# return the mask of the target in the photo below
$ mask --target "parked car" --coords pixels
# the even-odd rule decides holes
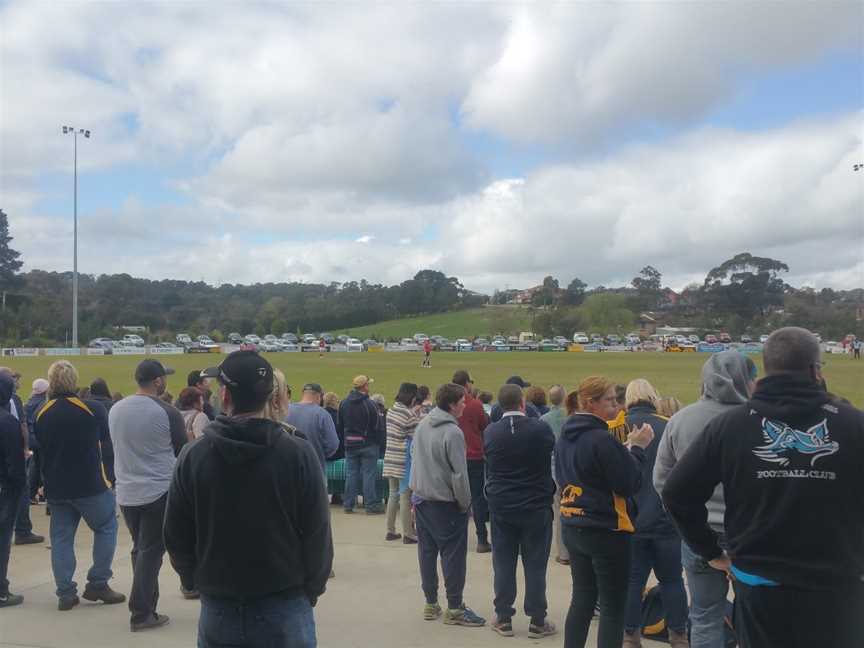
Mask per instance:
[[[697,344],[700,342],[699,337],[696,335],[692,335],[692,334],[688,336],[688,340],[690,343]]]
[[[718,339],[716,335],[711,334],[707,334],[704,339],[705,343],[710,344],[714,344],[718,343]]]
[[[485,338],[480,337],[482,338],[476,338],[473,343],[474,347],[478,348],[482,348],[490,345],[489,341]]]
[[[740,341],[745,344],[748,344],[752,342],[752,340],[751,336],[745,334],[741,336]]]
[[[846,350],[843,345],[839,342],[834,341],[830,341],[826,343],[825,349],[825,353],[836,354],[845,354]]]
[[[210,347],[218,347],[218,344],[213,341],[209,336],[205,335],[201,335],[197,337],[197,342],[202,345]]]
[[[228,335],[228,343],[236,345],[242,344],[243,338],[240,334],[235,332]]]
[[[354,339],[349,336],[342,334],[336,336],[335,341],[340,344],[347,344],[349,340]]]
[[[566,337],[560,336],[554,336],[553,341],[556,345],[564,347],[568,346],[570,342],[569,341]]]
[[[364,344],[359,340],[355,338],[347,338],[345,343],[349,352],[364,351]]]
[[[260,342],[257,346],[259,351],[266,352],[276,352],[282,350],[275,342],[269,341],[265,339]]]
[[[573,336],[574,343],[581,344],[590,344],[590,339],[586,333],[582,332],[576,332]]]
[[[272,334],[269,334],[264,336],[263,340],[269,342],[273,342],[274,344],[277,340],[276,336]]]
[[[633,335],[628,335],[625,339],[625,343],[630,346],[636,346],[641,344],[641,337]]]
[[[282,340],[278,344],[283,352],[294,352],[299,350],[298,345],[292,342],[286,340]]]
[[[247,334],[244,338],[244,342],[251,344],[258,345],[261,343],[261,339],[258,335],[252,334]]]
[[[281,337],[284,341],[295,344],[299,341],[297,336],[293,333],[283,333]]]
[[[368,350],[370,346],[371,347],[375,347],[380,346],[379,342],[371,338],[368,338],[362,342],[363,348],[364,350]]]
[[[506,345],[507,341],[505,340],[507,339],[502,336],[497,336],[493,338],[492,343],[494,345]]]
[[[610,334],[605,337],[609,345],[618,345],[621,343],[621,339],[619,335],[615,334]]]
[[[416,343],[413,338],[403,338],[399,341],[401,345],[416,345]]]
[[[508,336],[507,340],[508,344],[519,344],[520,342],[519,337],[517,336]]]
[[[760,334],[759,342],[763,344],[768,341],[769,335],[765,334],[761,335]]]
[[[725,332],[721,332],[719,336],[719,341],[722,343],[728,344],[732,342],[732,338],[729,334]]]
[[[139,335],[135,334],[127,334],[122,337],[123,342],[130,346],[141,347],[145,346],[145,341]]]
[[[533,340],[528,340],[519,345],[527,348],[527,350],[532,351],[537,351],[540,347],[540,343]]]
[[[324,340],[325,344],[330,345],[334,343],[335,339],[333,335],[329,333],[322,333],[319,337]]]
[[[102,349],[105,355],[111,355],[113,352],[114,343],[111,339],[107,338],[97,338],[92,340],[88,344],[88,348],[95,349]]]
[[[416,333],[413,337],[414,341],[419,344],[422,344],[426,340],[430,338],[425,334],[421,333]]]
[[[603,336],[598,334],[593,334],[591,337],[591,343],[593,344],[597,344],[602,345],[606,342]]]
[[[462,338],[456,339],[456,345],[457,351],[472,351],[473,347],[472,343],[468,339]]]
[[[186,347],[192,344],[192,339],[189,335],[184,333],[179,333],[181,334],[177,334],[175,339],[177,343],[184,347]]]
[[[170,342],[161,342],[154,345],[156,348],[165,349],[182,349],[183,347],[174,343]]]
[[[304,344],[308,344],[313,342],[317,339],[315,335],[309,333],[302,335],[302,341]]]

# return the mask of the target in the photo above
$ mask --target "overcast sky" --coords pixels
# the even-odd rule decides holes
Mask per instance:
[[[356,280],[397,284],[424,267],[438,269],[479,291],[534,285],[551,273],[565,285],[577,275],[590,285],[621,285],[650,263],[673,288],[703,279],[709,269],[742,250],[787,262],[792,283],[847,288],[864,286],[864,173],[851,170],[863,158],[862,127],[864,116],[864,3],[657,2],[536,4],[430,3],[124,3],[31,1],[0,3],[0,201],[27,269],[68,270],[72,263],[72,139],[59,128],[65,124],[92,129],[92,139],[79,141],[80,271],[223,282]]]

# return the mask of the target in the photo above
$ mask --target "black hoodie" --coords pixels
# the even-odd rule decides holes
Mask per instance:
[[[288,427],[265,419],[220,416],[206,428],[204,436],[185,446],[178,458],[168,497],[164,532],[166,548],[184,586],[216,598],[246,600],[277,594],[289,596],[305,594],[313,604],[324,591],[332,567],[333,551],[326,490],[320,465],[312,446]]]
[[[20,422],[5,409],[11,398],[14,387],[14,381],[4,374],[0,374],[0,492],[20,492],[24,487],[26,482],[25,473],[25,463],[23,439],[21,432]]]
[[[354,389],[348,395],[340,404],[337,425],[337,435],[344,440],[344,448],[349,449],[357,449],[373,444],[382,447],[386,436],[386,429],[384,419],[374,402],[370,399],[368,394]]]
[[[591,414],[577,413],[568,418],[562,428],[561,436],[555,447],[555,473],[562,490],[560,504],[561,524],[574,526],[607,529],[612,531],[633,532],[636,509],[633,497],[639,490],[642,481],[641,468],[645,458],[644,449],[637,447],[628,449],[610,435],[607,422]]]
[[[736,569],[778,583],[804,589],[834,589],[864,579],[864,414],[850,405],[833,399],[819,384],[790,375],[774,375],[760,380],[751,401],[713,419],[672,471],[663,491],[663,501],[687,544],[708,561],[722,554],[715,534],[708,526],[705,504],[718,482],[723,484],[726,504],[725,525],[729,554]]]

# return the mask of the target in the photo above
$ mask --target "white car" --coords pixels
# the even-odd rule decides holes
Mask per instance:
[[[276,343],[265,340],[257,343],[258,351],[269,352],[277,352],[282,350],[282,347]]]
[[[176,336],[176,342],[183,346],[187,346],[192,344],[192,339],[188,334],[182,333]]]
[[[625,342],[627,345],[634,346],[641,344],[641,338],[633,335],[629,335],[625,338]]]
[[[472,351],[473,347],[472,343],[468,340],[464,338],[460,338],[455,341],[456,351]]]
[[[841,343],[834,341],[829,341],[825,346],[825,353],[838,354],[845,354],[846,350]]]
[[[427,335],[422,333],[416,333],[413,338],[416,343],[421,344],[426,340],[429,339]]]
[[[247,343],[257,345],[255,346],[260,346],[261,340],[259,336],[253,334],[249,334],[244,337],[244,341]]]
[[[350,352],[361,352],[364,350],[363,343],[359,339],[355,338],[349,338],[346,342],[347,350]]]
[[[574,343],[581,344],[589,344],[590,340],[586,333],[582,332],[574,333],[573,338]]]
[[[126,346],[143,347],[145,343],[143,339],[139,335],[135,334],[127,334],[123,336],[122,340]]]
[[[768,335],[764,334],[760,336],[759,340],[762,344],[766,343],[769,337]]]

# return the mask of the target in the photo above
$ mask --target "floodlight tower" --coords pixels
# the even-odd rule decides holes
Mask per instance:
[[[91,132],[90,130],[80,129],[70,126],[62,126],[62,132],[64,135],[69,134],[73,134],[73,171],[74,177],[73,184],[74,188],[73,209],[73,308],[72,318],[73,320],[72,339],[72,347],[78,347],[78,250],[77,223],[77,135],[80,134],[89,139]]]

